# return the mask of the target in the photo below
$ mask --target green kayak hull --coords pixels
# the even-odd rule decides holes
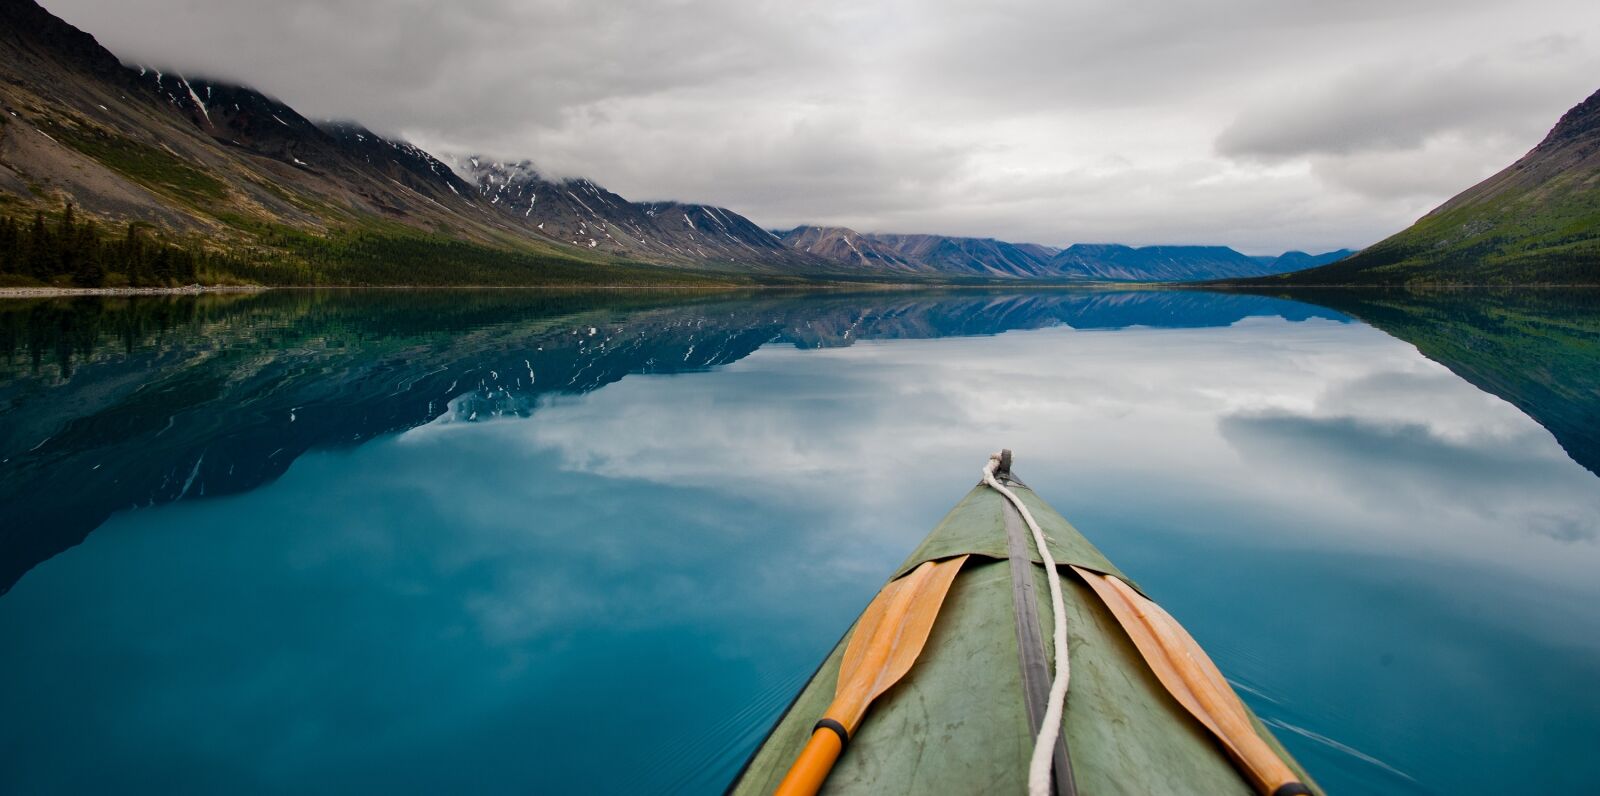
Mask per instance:
[[[1005,516],[1015,511],[1000,493],[979,484],[940,523],[893,576],[897,578],[923,562],[971,554],[950,591],[923,652],[907,676],[874,703],[823,786],[823,793],[854,794],[1025,793],[1033,739],[1023,683]],[[1247,794],[1255,792],[1214,739],[1161,685],[1112,613],[1068,565],[1117,576],[1138,588],[1058,513],[1019,482],[1010,486],[1044,530],[1061,573],[1069,629],[1070,685],[1062,728],[1079,794]],[[734,794],[771,794],[813,732],[813,726],[833,699],[840,662],[851,635],[847,633],[773,728],[728,791]],[[1046,660],[1053,661],[1047,576],[1030,542],[1027,547]],[[1322,793],[1254,715],[1255,729],[1315,793]]]

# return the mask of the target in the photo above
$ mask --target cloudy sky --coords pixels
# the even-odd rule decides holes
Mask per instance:
[[[772,228],[808,223],[844,224],[864,231],[933,232],[1040,242],[1217,243],[1256,253],[1366,245],[1400,228],[1442,200],[1506,165],[1537,142],[1563,111],[1600,87],[1600,4],[1589,0],[1216,0],[1205,2],[1002,0],[963,3],[898,0],[669,0],[623,4],[564,0],[140,0],[42,0],[49,9],[89,31],[126,60],[252,84],[311,116],[354,119],[447,156],[471,152],[533,160],[549,173],[586,176],[633,199],[671,198],[727,205]]]

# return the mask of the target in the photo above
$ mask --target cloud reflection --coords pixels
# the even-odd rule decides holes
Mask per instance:
[[[1286,525],[1295,544],[1434,555],[1515,566],[1528,576],[1550,577],[1548,542],[1593,540],[1600,515],[1600,480],[1572,462],[1546,431],[1506,402],[1471,387],[1403,344],[1362,327],[1249,319],[1229,328],[1184,332],[1144,329],[1101,333],[1056,329],[932,342],[861,343],[849,349],[806,352],[770,347],[723,370],[693,379],[634,376],[595,394],[545,404],[531,423],[502,426],[508,444],[558,451],[565,469],[595,475],[750,494],[789,505],[835,505],[841,517],[868,516],[898,526],[881,514],[923,499],[943,508],[972,480],[987,451],[1006,445],[1018,450],[1020,471],[1047,496],[1070,505],[1147,495],[1123,510],[1164,520],[1181,507],[1242,518],[1232,532],[1284,535]],[[845,519],[835,525],[841,535],[865,534],[867,524]],[[1592,590],[1575,564],[1562,567],[1570,585]],[[1600,550],[1560,552],[1600,566]]]

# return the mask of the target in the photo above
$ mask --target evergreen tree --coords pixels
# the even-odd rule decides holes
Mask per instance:
[[[156,239],[136,222],[129,222],[121,238],[107,238],[93,219],[79,220],[75,207],[69,204],[55,223],[50,223],[42,212],[36,212],[30,225],[24,226],[14,219],[0,218],[0,273],[13,273],[47,283],[64,277],[81,286],[103,286],[109,274],[123,274],[131,286],[157,286],[195,283],[201,273],[235,268],[240,265],[230,258],[219,259],[200,249],[181,248]]]
[[[28,240],[22,248],[22,262],[19,272],[26,276],[41,280],[47,280],[51,274],[50,261],[50,242],[43,212],[37,211],[29,231]]]
[[[125,235],[119,246],[117,261],[126,275],[131,286],[142,287],[152,284],[152,276],[145,255],[145,248],[136,223],[129,221]]]
[[[74,284],[83,287],[100,287],[104,284],[106,273],[103,263],[103,250],[95,224],[92,220],[76,229],[72,248],[75,261],[72,277]]]
[[[152,259],[151,266],[155,284],[164,285],[170,285],[174,277],[173,251],[170,247],[162,246],[156,252]]]
[[[0,219],[0,273],[15,273],[20,254],[21,236],[20,229],[13,218]]]
[[[73,205],[69,201],[66,205],[54,238],[55,242],[53,261],[50,268],[52,275],[68,274],[76,275],[80,253],[78,249],[79,240]]]

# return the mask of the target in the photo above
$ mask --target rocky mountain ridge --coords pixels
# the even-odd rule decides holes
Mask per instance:
[[[684,264],[732,266],[758,264],[804,271],[837,270],[833,263],[792,251],[773,234],[733,211],[715,206],[672,202],[633,202],[584,178],[547,179],[530,161],[500,162],[481,156],[467,156],[453,165],[456,172],[464,176],[478,195],[529,232],[575,246],[621,256]]]

